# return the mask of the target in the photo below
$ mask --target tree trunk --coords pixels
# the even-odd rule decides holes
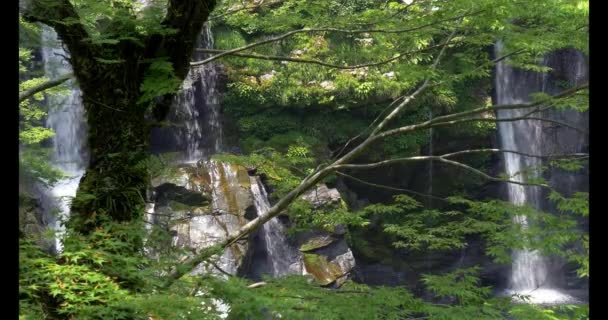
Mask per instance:
[[[81,90],[83,103],[87,113],[88,133],[88,144],[90,151],[90,163],[72,203],[70,224],[79,231],[87,233],[104,221],[130,221],[141,217],[144,207],[148,178],[146,162],[148,150],[149,128],[144,119],[150,104],[138,104],[141,93],[140,87],[152,61],[164,60],[171,62],[176,79],[183,80],[188,72],[195,41],[210,13],[216,5],[216,0],[168,0],[166,15],[159,24],[174,31],[170,33],[154,33],[142,36],[138,40],[122,39],[115,43],[101,44],[90,41],[91,37],[83,24],[74,5],[68,0],[28,0],[23,15],[26,20],[32,22],[41,22],[53,27],[70,52],[70,61]],[[102,27],[107,38],[123,38],[125,34],[137,34],[135,22]],[[167,115],[174,94],[165,94],[151,111],[159,121]],[[116,6],[112,9],[126,16],[132,15],[133,22],[136,18],[126,6]]]
[[[102,80],[89,83],[80,83],[83,94],[82,99],[87,113],[88,135],[88,146],[90,150],[90,164],[81,180],[76,196],[72,204],[72,222],[79,231],[86,233],[103,221],[108,219],[114,221],[129,221],[139,218],[143,212],[148,178],[146,163],[148,149],[149,131],[144,119],[147,105],[138,105],[140,78],[137,72],[131,72],[122,68],[108,68]]]

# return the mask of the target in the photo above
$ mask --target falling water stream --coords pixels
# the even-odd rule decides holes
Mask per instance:
[[[54,131],[55,135],[52,140],[53,150],[51,161],[52,166],[62,171],[66,176],[50,188],[43,188],[42,206],[45,214],[51,221],[51,227],[55,232],[55,252],[62,252],[62,237],[65,230],[63,223],[69,216],[71,198],[75,196],[80,179],[84,173],[87,161],[87,152],[85,144],[86,130],[84,118],[84,108],[81,102],[80,91],[75,85],[71,84],[71,91],[66,95],[50,95],[47,99],[49,110],[46,125]],[[56,33],[50,28],[44,27],[42,33],[43,46],[42,54],[44,65],[45,76],[52,79],[71,72],[70,64],[62,57],[67,55],[58,42]]]
[[[510,286],[507,292],[513,294],[528,295],[531,303],[559,303],[571,301],[573,298],[552,287],[551,278],[549,274],[546,259],[535,250],[514,250],[512,257],[512,271],[510,279]],[[496,105],[528,103],[532,92],[546,90],[547,78],[546,74],[526,72],[512,68],[503,61],[497,63],[496,72]],[[542,122],[535,120],[524,120],[526,121],[497,122],[501,148],[505,150],[511,150],[534,155],[542,155]],[[527,176],[538,174],[537,168],[541,163],[539,158],[527,157],[512,153],[504,153],[505,169],[510,179],[519,182],[526,182]],[[519,206],[528,205],[540,209],[542,199],[539,187],[526,186],[512,183],[507,183],[508,200],[512,203]],[[506,110],[497,111],[497,119],[506,119],[524,116],[529,110],[516,109]],[[515,216],[513,221],[524,229],[529,228],[529,222],[525,216]],[[498,57],[503,46],[498,42],[495,49]]]
[[[298,250],[288,244],[283,225],[276,216],[263,225],[261,231],[265,245],[267,257],[267,261],[270,267],[269,270],[273,277],[283,276],[290,273],[299,273],[299,264],[300,258]],[[268,200],[268,196],[262,183],[258,177],[250,177],[251,181],[251,189],[258,216],[265,214],[270,208],[270,204]]]

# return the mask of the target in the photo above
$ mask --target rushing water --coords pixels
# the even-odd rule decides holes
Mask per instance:
[[[531,303],[558,303],[571,301],[573,298],[552,287],[551,279],[546,259],[535,250],[514,250],[512,256],[512,270],[508,292],[512,294],[520,294],[529,295]],[[497,64],[496,71],[496,103],[500,105],[525,103],[531,100],[529,95],[537,91],[546,91],[547,83],[547,74],[527,72],[514,69],[502,61]],[[534,155],[542,155],[543,129],[542,122],[535,120],[525,120],[527,121],[497,122],[501,148],[505,150],[512,150]],[[527,157],[512,153],[504,153],[505,169],[511,180],[525,183],[530,176],[538,175],[537,167],[541,164],[539,158]],[[519,184],[507,183],[507,192],[509,201],[516,205],[530,205],[541,210],[542,197],[539,187],[524,186]],[[514,118],[523,116],[531,110],[514,109],[512,110],[500,110],[496,113],[498,119]],[[514,223],[519,224],[523,230],[529,228],[529,222],[525,216],[514,216]],[[499,42],[496,47],[496,53],[500,56],[501,46]],[[546,58],[543,64],[547,63]]]
[[[65,173],[67,177],[59,181],[51,188],[44,188],[43,202],[42,206],[46,216],[51,218],[52,224],[52,229],[56,231],[55,250],[60,253],[62,249],[62,236],[65,230],[62,222],[69,218],[70,202],[71,198],[75,196],[80,179],[85,171],[87,159],[87,152],[85,144],[86,129],[84,118],[84,110],[81,100],[80,90],[72,83],[70,92],[66,95],[50,95],[47,100],[49,108],[46,126],[54,130],[55,134],[52,140],[53,150],[51,165]],[[56,33],[52,29],[45,27],[42,32],[42,38],[44,45],[42,52],[46,77],[53,79],[72,71],[70,65],[62,56],[67,55],[58,42]]]
[[[289,245],[286,238],[283,224],[275,217],[264,224],[261,231],[265,245],[269,272],[273,277],[283,276],[292,273],[299,273],[299,267],[298,262],[300,261],[299,252],[293,247]],[[251,190],[258,216],[265,214],[270,208],[270,204],[264,186],[258,177],[250,177],[251,181]]]
[[[191,67],[182,85],[180,91],[176,96],[167,119],[171,126],[167,128],[157,128],[152,131],[152,148],[154,152],[179,152],[181,156],[180,162],[189,163],[195,162],[203,158],[207,159],[214,154],[222,151],[222,139],[221,108],[220,100],[221,96],[219,78],[220,74],[218,65],[212,62],[201,66]],[[197,41],[197,47],[204,48],[213,48],[213,36],[209,27],[206,23]],[[196,53],[192,57],[197,60],[205,58],[206,54]]]

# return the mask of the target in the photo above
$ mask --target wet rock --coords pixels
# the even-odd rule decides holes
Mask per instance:
[[[340,202],[341,198],[340,194],[336,188],[329,189],[325,184],[320,184],[314,189],[309,191],[302,196],[302,200],[303,199],[309,202],[316,208],[333,204]]]
[[[236,233],[246,222],[244,218],[228,214],[218,216],[208,215],[194,217],[183,223],[175,225],[172,230],[176,231],[173,241],[174,246],[190,248],[197,252],[201,249],[210,247],[218,243],[227,237]],[[210,273],[221,274],[226,273],[234,275],[241,264],[249,245],[245,242],[241,242],[227,248],[218,259],[211,259],[217,261],[210,263],[203,263],[193,270],[192,274],[203,274]]]
[[[305,252],[310,251],[324,247],[328,246],[329,245],[336,240],[332,238],[332,237],[328,235],[323,235],[325,236],[320,236],[309,240],[305,243],[300,246],[300,251]]]
[[[151,223],[163,226],[173,235],[170,246],[185,248],[193,254],[218,243],[230,235],[234,234],[249,221],[245,217],[253,206],[253,201],[250,191],[250,183],[247,169],[241,166],[212,161],[183,165],[177,170],[153,180],[155,204],[148,204],[146,216]],[[198,266],[191,272],[195,274],[211,273],[218,274],[236,274],[243,261],[249,247],[247,240],[240,241],[224,250],[220,256]]]
[[[320,83],[320,85],[323,89],[331,91],[331,90],[335,90],[336,88],[333,82],[329,81],[324,81]]]
[[[382,76],[387,78],[390,79],[394,79],[395,77],[395,72],[393,71],[390,72],[382,74]]]
[[[337,245],[326,247],[313,253],[307,252],[303,254],[303,262],[305,272],[312,275],[321,285],[326,285],[333,284],[337,287],[341,286],[347,279],[350,273],[356,265],[354,257],[351,250],[347,246],[345,242],[338,242]]]

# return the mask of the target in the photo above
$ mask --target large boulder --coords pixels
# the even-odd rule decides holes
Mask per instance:
[[[170,245],[188,249],[192,255],[221,241],[230,235],[235,233],[249,221],[244,217],[253,206],[248,173],[244,167],[212,161],[207,161],[194,164],[185,164],[180,166],[175,171],[156,178],[152,181],[154,205],[149,205],[147,216],[150,223],[165,227],[173,236]],[[240,241],[225,249],[220,256],[198,266],[191,272],[195,274],[209,273],[222,274],[236,274],[249,247],[246,241]]]
[[[331,231],[319,229],[297,235],[295,240],[302,254],[303,273],[312,275],[320,284],[325,285],[341,286],[349,277],[353,269],[356,265],[355,259],[352,252],[344,238],[344,227],[338,227]],[[329,188],[324,184],[320,184],[316,188],[309,191],[301,197],[310,203],[317,209],[322,208],[329,209],[334,206],[339,206],[343,205],[341,196],[337,189],[333,188]]]

